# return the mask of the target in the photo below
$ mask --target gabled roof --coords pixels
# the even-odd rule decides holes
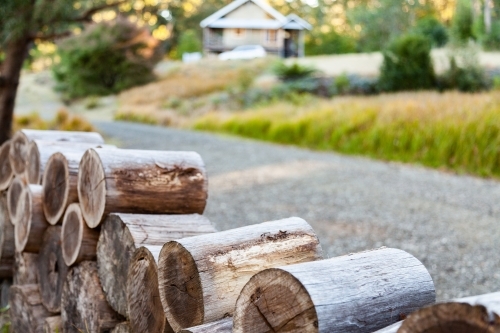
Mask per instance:
[[[283,15],[277,11],[264,1],[262,0],[236,0],[221,9],[208,17],[202,21],[201,21],[200,25],[202,28],[206,28],[216,21],[222,18],[226,15],[248,2],[252,2],[261,8],[277,21],[284,25],[288,22],[287,18]]]
[[[301,30],[303,29],[312,30],[312,26],[306,21],[301,18],[295,14],[291,14],[286,17],[287,22],[280,27],[284,29]]]

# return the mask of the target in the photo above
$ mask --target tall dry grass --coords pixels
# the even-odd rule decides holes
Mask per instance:
[[[194,126],[196,129],[231,133],[264,140],[325,150],[333,150],[349,154],[360,154],[387,160],[417,163],[432,167],[449,169],[484,176],[500,176],[500,92],[469,94],[450,92],[442,94],[435,92],[417,92],[375,96],[371,97],[353,97],[337,98],[330,101],[319,101],[303,106],[282,103],[252,111],[247,111],[234,114],[212,113],[199,119]]]

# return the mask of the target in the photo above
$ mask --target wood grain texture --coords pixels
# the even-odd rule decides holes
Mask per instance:
[[[174,331],[222,319],[233,313],[235,301],[246,282],[256,273],[267,268],[317,260],[322,258],[320,242],[311,227],[305,220],[294,217],[277,221],[268,222],[220,232],[214,235],[201,235],[168,242],[163,247],[158,261],[159,289],[162,303],[166,316]]]
[[[21,217],[20,211],[23,209],[20,207],[21,201],[20,199],[27,185],[24,180],[18,177],[15,177],[10,186],[7,192],[7,205],[10,221],[14,225],[18,222]]]
[[[62,321],[61,316],[52,316],[54,317],[50,317],[46,318],[44,323],[43,330],[44,333],[61,333],[62,331]]]
[[[14,284],[18,285],[37,284],[39,283],[38,274],[38,253],[16,252],[15,256],[14,267]]]
[[[47,317],[51,316],[50,312],[46,310],[42,303],[38,285],[34,284],[29,285],[13,285],[10,289],[10,309],[12,328],[13,332],[26,333],[43,333],[43,326]]]
[[[91,228],[98,226],[106,214],[113,212],[123,213],[180,214],[203,213],[207,198],[207,179],[204,164],[199,154],[192,152],[155,151],[111,149],[89,149],[82,158],[78,181],[78,192],[79,200],[85,220]]]
[[[9,140],[0,146],[0,191],[4,191],[7,190],[13,180],[14,174],[10,163],[9,156],[11,141]]]
[[[65,263],[62,255],[61,240],[61,226],[49,226],[43,236],[43,241],[40,249],[38,265],[40,290],[43,304],[51,313],[59,313],[61,310],[61,296],[64,282],[68,272],[68,267]]]
[[[0,256],[1,260],[7,259],[8,260],[13,259],[15,251],[14,229],[14,225],[10,221],[10,216],[8,212],[7,201],[7,197],[6,192],[0,192]]]
[[[96,262],[85,261],[72,267],[69,272],[63,288],[62,299],[61,315],[63,323],[63,332],[68,333],[78,333],[82,332],[95,333],[107,332],[114,328],[117,324],[125,320],[110,307],[105,298],[99,281]]]
[[[214,322],[197,326],[181,330],[179,333],[232,333],[233,319],[230,317]]]
[[[114,329],[111,330],[110,333],[131,333],[132,331],[131,332],[130,326],[128,322],[124,322],[117,324]]]
[[[201,215],[196,214],[182,215],[152,215],[130,214],[110,214],[103,224],[97,247],[97,259],[100,279],[109,304],[119,313],[128,317],[127,310],[126,290],[127,278],[130,262],[135,251],[138,247],[148,245],[163,245],[166,241],[215,232],[215,229],[208,219]]]
[[[7,278],[12,278],[13,274],[14,258],[10,259],[0,259],[0,278],[4,279]]]
[[[25,188],[20,198],[20,202],[18,208],[19,219],[15,225],[15,247],[17,252],[31,252],[35,253],[39,252],[42,244],[43,236],[46,230],[50,225],[45,218],[42,207],[42,186],[38,185],[28,185]]]
[[[135,333],[144,333],[155,332],[174,333],[165,316],[161,302],[158,287],[158,279],[157,262],[162,246],[144,246],[137,249],[134,254],[131,261],[128,273],[126,289],[129,319],[131,330]]]
[[[360,333],[371,332],[394,323],[402,317],[424,306],[435,302],[435,290],[431,277],[425,268],[416,258],[401,250],[386,248],[353,254],[320,261],[298,264],[265,270],[253,276],[243,289],[236,303],[233,328],[234,333],[247,332],[356,332]]]
[[[86,224],[81,213],[80,207],[78,203],[73,203],[67,209],[63,219],[62,232],[62,255],[67,266],[70,266],[86,260],[95,261],[96,259],[97,244],[100,233],[100,229],[90,229]]]
[[[9,153],[9,159],[11,166],[12,171],[14,174],[19,176],[24,174],[25,166],[26,163],[27,147],[29,143],[29,139],[27,137],[22,131],[17,131],[11,139],[11,143]]]

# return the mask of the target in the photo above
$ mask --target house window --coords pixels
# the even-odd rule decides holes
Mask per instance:
[[[236,28],[238,29],[234,29],[234,33],[236,38],[240,38],[244,37],[245,31],[244,29]]]
[[[267,38],[266,38],[268,42],[276,42],[277,40],[277,31],[275,30],[267,30]]]

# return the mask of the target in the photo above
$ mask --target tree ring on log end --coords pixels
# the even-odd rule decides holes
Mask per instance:
[[[29,142],[28,138],[23,132],[19,131],[14,134],[11,140],[11,146],[9,152],[9,157],[13,172],[17,175],[21,175],[24,173],[26,165],[26,160],[27,146]]]
[[[25,186],[24,182],[19,178],[15,178],[8,190],[7,195],[7,201],[8,205],[7,206],[10,218],[12,224],[15,225],[21,217],[21,209],[19,205],[21,196],[24,190]]]
[[[11,145],[11,141],[7,141],[2,145],[0,147],[0,191],[4,191],[8,188],[12,180],[13,174],[9,158],[10,147]]]
[[[40,155],[37,144],[33,141],[29,143],[27,150],[26,163],[26,172],[25,170],[27,180],[29,184],[40,184],[41,179],[40,170]]]
[[[195,326],[203,323],[204,317],[204,313],[203,292],[200,277],[196,263],[191,254],[179,243],[175,241],[170,241],[165,244],[162,249],[159,256],[158,263],[159,289],[161,301],[167,318],[174,331],[184,328]]]
[[[82,244],[83,233],[84,223],[78,203],[72,203],[68,208],[64,216],[62,228],[62,254],[65,262],[68,267],[75,263],[79,255]]]
[[[451,332],[456,333],[495,333],[500,332],[500,317],[494,313],[490,313],[483,305],[472,305],[465,303],[443,303],[421,309],[411,314],[402,324],[397,333],[447,333]]]
[[[100,223],[105,212],[106,192],[105,172],[100,158],[94,149],[88,149],[85,153],[81,160],[79,169],[78,180],[78,195],[84,220],[90,228],[96,228]]]
[[[301,282],[288,272],[275,268],[271,268],[254,275],[244,287],[236,303],[234,317],[233,331],[240,333],[280,332],[313,333],[319,332],[317,314],[311,297]]]
[[[16,251],[20,252],[24,251],[28,241],[31,229],[31,225],[33,209],[32,204],[32,196],[31,191],[27,187],[23,192],[19,198],[20,202],[18,206],[18,210],[19,218],[15,226],[15,243]]]
[[[158,289],[158,275],[156,262],[150,251],[144,247],[140,247],[135,253],[129,268],[127,282],[127,300],[130,325],[133,332],[139,333],[158,332],[173,332],[169,325],[166,320]],[[165,325],[169,326],[165,329]]]
[[[69,193],[69,186],[68,182],[69,174],[68,164],[66,158],[60,153],[54,153],[49,159],[46,165],[42,183],[43,185],[43,211],[48,222],[52,225],[56,225],[63,215],[66,207]]]

